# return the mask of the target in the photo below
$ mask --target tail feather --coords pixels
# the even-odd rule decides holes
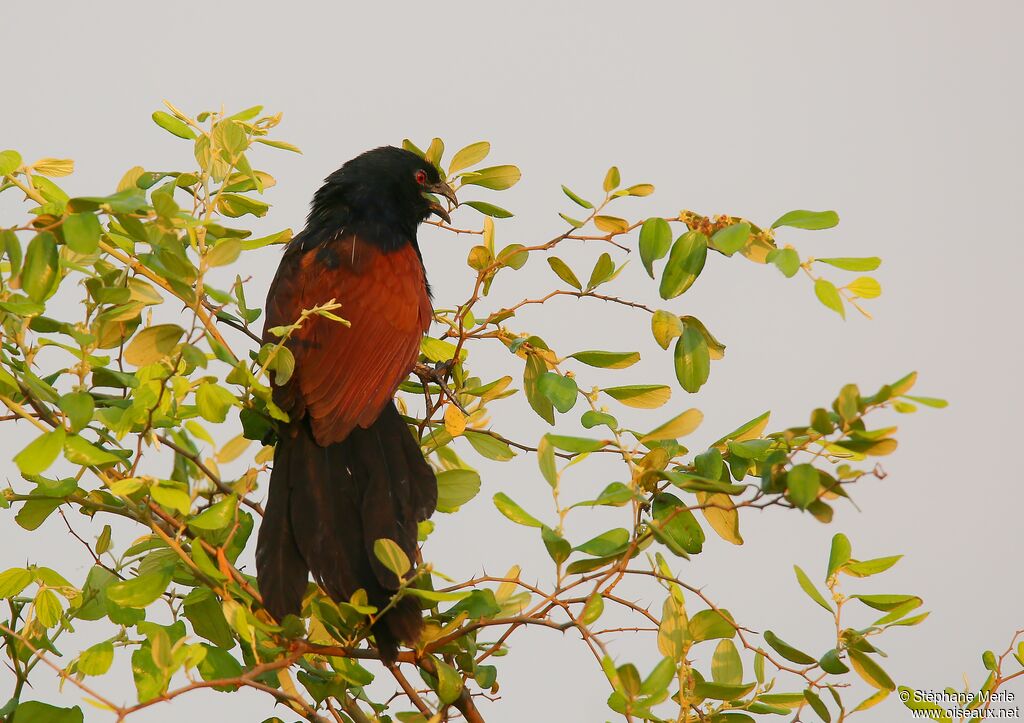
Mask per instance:
[[[357,428],[344,440],[324,448],[317,444],[307,423],[293,425],[277,444],[268,502],[257,545],[257,572],[266,607],[278,620],[288,613],[299,613],[308,571],[333,599],[347,601],[358,588],[366,591],[370,603],[381,609],[389,603],[400,581],[377,560],[372,548],[376,540],[384,538],[394,540],[412,561],[417,557],[417,523],[429,517],[436,504],[436,477],[392,402],[369,428]],[[393,663],[399,641],[416,642],[423,624],[419,607],[412,598],[398,601],[374,626],[374,634],[383,659]]]

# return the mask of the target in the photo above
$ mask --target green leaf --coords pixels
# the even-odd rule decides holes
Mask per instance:
[[[826,581],[838,570],[849,561],[852,551],[851,545],[849,540],[843,533],[837,533],[832,540],[826,577]]]
[[[660,259],[668,253],[672,243],[672,233],[670,225],[665,219],[658,217],[647,218],[641,227],[639,237],[639,250],[642,263],[649,276],[654,279],[653,262]]]
[[[881,264],[881,259],[877,257],[833,257],[831,258],[816,258],[815,261],[824,263],[844,270],[857,272],[872,271],[878,268]]]
[[[790,469],[787,475],[788,496],[792,502],[802,509],[806,508],[817,499],[821,490],[820,475],[818,470],[810,464],[799,464]]]
[[[434,658],[437,674],[437,686],[436,691],[440,700],[446,704],[450,704],[457,700],[462,692],[463,684],[461,675],[452,667],[441,660]]]
[[[400,546],[393,540],[386,538],[381,538],[374,541],[373,546],[373,552],[376,557],[383,565],[400,579],[411,569],[411,564],[407,556]]]
[[[448,173],[449,176],[463,170],[480,162],[490,153],[490,143],[486,141],[480,141],[469,145],[456,152],[449,164]]]
[[[722,609],[714,610],[702,610],[692,617],[689,622],[690,634],[695,641],[701,641],[720,638],[725,639],[732,639],[736,633],[736,628],[732,621],[732,617],[727,610]]]
[[[50,431],[44,433],[26,446],[21,452],[14,456],[13,460],[23,474],[28,475],[35,475],[40,474],[50,467],[60,454],[64,445],[66,434],[63,427],[58,427]]]
[[[31,300],[38,302],[44,301],[54,294],[59,283],[59,258],[56,240],[53,234],[49,232],[43,232],[36,235],[30,242],[25,255],[24,263],[20,277],[23,290]]]
[[[751,227],[749,223],[742,222],[732,224],[721,229],[714,233],[711,238],[711,245],[725,255],[730,256],[746,246],[751,234]]]
[[[195,132],[183,121],[163,111],[157,111],[152,114],[153,121],[159,126],[170,133],[180,138],[190,140],[194,140],[196,136]]]
[[[109,641],[104,641],[89,647],[80,654],[76,665],[77,671],[85,675],[96,676],[105,674],[109,669],[113,661],[114,655],[113,644]]]
[[[710,351],[704,334],[694,325],[688,323],[683,325],[683,332],[676,344],[674,354],[674,366],[677,379],[684,390],[690,393],[696,393],[708,379],[710,372]]]
[[[585,289],[589,291],[615,276],[615,265],[608,253],[602,253],[595,264]]]
[[[269,204],[248,196],[235,193],[222,193],[218,196],[216,207],[219,212],[230,218],[238,218],[247,214],[257,217],[263,217],[269,209]]]
[[[92,395],[86,392],[75,392],[62,395],[58,401],[58,406],[65,415],[72,431],[76,433],[89,424],[93,416],[95,405]]]
[[[669,258],[664,269],[659,289],[659,293],[663,299],[670,299],[679,296],[691,287],[703,269],[706,260],[707,248],[707,238],[702,233],[695,231],[690,231],[681,235],[672,247]]]
[[[886,571],[897,563],[902,558],[902,554],[863,561],[849,562],[843,567],[842,572],[854,577],[866,577]]]
[[[546,482],[553,488],[557,486],[559,477],[555,459],[554,448],[549,439],[548,435],[544,435],[539,442],[537,452],[539,468]]]
[[[83,723],[84,717],[81,709],[77,706],[70,708],[59,708],[45,703],[34,701],[27,701],[19,703],[15,711],[12,723]]]
[[[730,685],[741,685],[743,673],[741,657],[734,643],[728,639],[722,639],[717,646],[712,659],[711,666],[712,677],[715,683]]]
[[[0,230],[0,240],[2,240],[2,244],[0,244],[0,258],[5,252],[10,266],[9,278],[16,278],[21,268],[22,252],[20,242],[16,233],[9,229]]]
[[[763,635],[765,641],[777,652],[784,658],[792,662],[802,665],[809,665],[817,662],[813,657],[799,650],[783,641],[770,630],[766,630]]]
[[[219,501],[188,521],[189,527],[196,530],[214,532],[225,528],[234,522],[238,506],[236,497],[230,496]]]
[[[74,212],[88,212],[95,211],[103,205],[115,213],[131,213],[147,207],[145,193],[139,188],[131,188],[107,196],[77,197],[69,200],[68,209]]]
[[[669,493],[659,493],[653,498],[651,528],[656,538],[665,545],[675,554],[683,556],[700,553],[705,539],[703,531],[693,514],[679,498]]]
[[[671,396],[671,389],[664,385],[628,385],[604,388],[600,390],[625,405],[630,407],[647,409],[659,407],[666,403]]]
[[[302,153],[301,149],[293,144],[283,141],[264,138],[252,138],[254,142],[263,144],[267,146],[300,154]]]
[[[24,568],[13,568],[0,573],[0,599],[7,599],[19,595],[33,580],[33,576],[32,572]]]
[[[159,484],[154,484],[150,490],[150,494],[154,501],[167,509],[178,512],[183,515],[187,515],[191,507],[191,499],[188,493],[181,489],[171,486],[167,486]]]
[[[663,349],[667,349],[672,339],[681,335],[683,331],[683,323],[679,316],[667,311],[661,310],[657,310],[652,316],[652,332],[655,339]]]
[[[861,595],[857,594],[850,597],[859,600],[864,604],[874,609],[881,611],[889,611],[906,605],[909,603],[914,603],[913,607],[915,608],[921,605],[922,601],[919,597],[911,595],[894,595],[890,594],[868,595]]]
[[[22,165],[22,157],[17,151],[11,150],[5,150],[0,153],[0,176],[4,176],[12,174]]]
[[[778,218],[772,225],[772,229],[784,226],[810,230],[818,230],[830,228],[836,226],[839,222],[838,214],[834,211],[823,211],[819,212],[803,210],[795,210],[787,213]]]
[[[558,257],[552,256],[547,258],[547,262],[558,277],[563,281],[578,290],[582,290],[582,284],[568,265]]]
[[[31,531],[37,529],[60,504],[62,500],[58,498],[52,498],[50,499],[37,499],[26,502],[15,518],[16,523],[24,529]]]
[[[197,635],[203,637],[221,647],[229,649],[234,646],[234,639],[231,628],[227,622],[221,605],[208,589],[198,588],[187,596],[184,602],[184,615],[191,623]]]
[[[540,387],[540,381],[548,372],[546,363],[539,355],[531,354],[527,359],[524,369],[524,392],[531,407],[539,416],[550,424],[554,425],[554,414],[552,401],[543,392]]]
[[[863,680],[876,689],[890,691],[895,690],[896,686],[892,679],[879,664],[865,653],[849,647],[847,651],[851,663],[854,669]]]
[[[584,428],[590,429],[603,424],[612,430],[618,429],[618,423],[615,417],[605,412],[597,412],[589,410],[581,416],[581,423]]]
[[[677,671],[675,661],[671,658],[665,657],[657,664],[651,673],[644,681],[639,690],[640,695],[645,696],[659,697],[663,695],[667,692],[668,687],[676,676]]]
[[[432,362],[446,362],[453,359],[457,348],[455,344],[430,337],[423,337],[420,345],[421,351],[428,360]],[[464,358],[466,352],[464,348],[460,354],[460,359]]]
[[[479,473],[473,470],[465,469],[449,469],[437,474],[438,497],[436,506],[438,511],[446,513],[453,513],[458,511],[461,506],[474,498],[480,490],[481,482]]]
[[[35,615],[39,622],[46,628],[54,627],[60,620],[63,614],[63,610],[58,597],[51,589],[43,589],[37,595],[35,599]]]
[[[598,620],[603,612],[604,608],[603,598],[600,593],[594,592],[589,596],[579,617],[580,622],[584,625],[590,625]]]
[[[545,435],[548,442],[558,449],[572,453],[577,454],[593,452],[605,446],[605,441],[588,438],[550,434]]]
[[[706,698],[717,700],[737,700],[744,697],[754,689],[755,683],[735,685],[727,685],[702,681],[697,681],[694,686],[693,694],[695,697]]]
[[[160,361],[171,353],[184,333],[184,329],[174,324],[160,324],[147,327],[137,333],[124,350],[124,357],[126,361],[138,367],[149,365]]]
[[[493,190],[505,190],[516,184],[521,178],[521,171],[515,165],[500,165],[479,169],[474,172],[466,174],[463,178],[463,183],[467,185],[474,185]]]
[[[815,282],[814,288],[816,296],[823,305],[839,314],[845,320],[845,310],[841,296],[833,283],[825,279],[818,278]]]
[[[487,588],[474,590],[471,594],[457,603],[451,608],[445,612],[446,615],[455,616],[462,612],[466,612],[470,619],[479,619],[487,617],[492,617],[500,613],[502,608],[497,602],[493,591]]]
[[[443,156],[444,150],[444,144],[441,138],[433,138],[424,155],[424,160],[440,168],[440,161]]]
[[[616,528],[603,533],[574,548],[578,552],[597,557],[604,557],[618,554],[628,545],[630,537],[629,531],[623,528]]]
[[[506,461],[512,459],[515,455],[507,443],[488,434],[468,429],[464,432],[463,436],[470,444],[476,452],[489,459],[497,461]]]
[[[594,208],[593,204],[579,196],[566,186],[562,185],[561,187],[566,196],[570,198],[573,202],[582,207],[588,209]]]
[[[779,249],[774,249],[767,254],[766,261],[775,265],[784,276],[791,278],[799,271],[801,264],[798,253],[793,248],[781,248]]]
[[[836,675],[841,675],[849,672],[849,668],[843,663],[839,656],[839,650],[833,649],[825,653],[819,661],[819,664],[824,671]]]
[[[65,218],[62,228],[64,238],[69,248],[77,253],[84,254],[92,254],[97,250],[102,230],[100,222],[96,215],[92,213],[74,213]]]
[[[538,520],[527,512],[504,493],[499,493],[494,495],[493,500],[496,507],[505,517],[518,524],[530,527],[542,528],[543,524]]]
[[[241,664],[225,650],[218,647],[202,644],[207,654],[200,663],[198,667],[200,674],[204,681],[211,681],[234,678],[240,676],[243,671]],[[228,691],[235,690],[235,686],[215,686],[215,690]]]
[[[830,723],[832,717],[824,703],[818,695],[808,688],[803,691],[804,698],[817,715],[826,723]]]
[[[640,354],[636,352],[583,351],[579,351],[569,356],[591,367],[617,369],[628,368],[641,359]]]
[[[670,594],[664,601],[657,642],[659,651],[674,661],[682,660],[691,646],[693,641],[689,631],[688,621],[683,603]]]
[[[209,267],[217,267],[229,265],[238,259],[242,249],[241,239],[236,238],[225,238],[218,241],[216,245],[208,251],[205,258],[206,262]]]
[[[833,609],[818,590],[816,589],[811,581],[804,571],[798,566],[794,565],[794,571],[800,586],[811,599],[830,613],[834,613]]]
[[[503,208],[493,204],[481,201],[466,201],[459,204],[464,206],[468,206],[487,216],[502,219],[514,217],[513,213]]]
[[[948,401],[943,399],[938,398],[904,395],[905,398],[923,405],[934,408],[946,408],[948,405]]]
[[[117,605],[132,608],[144,608],[159,598],[165,591],[171,580],[174,569],[174,565],[166,565],[154,570],[130,579],[113,583],[106,588],[106,596]]]
[[[559,565],[565,562],[569,557],[571,553],[571,544],[553,530],[545,525],[541,527],[541,533],[542,541],[550,557],[555,563]]]
[[[539,390],[553,405],[561,413],[566,413],[574,407],[578,398],[578,389],[575,380],[570,377],[561,375],[556,372],[547,371],[539,377],[537,384]]]
[[[460,591],[442,592],[411,587],[407,591],[421,599],[433,602],[457,602],[465,599],[471,595],[471,591],[464,590]]]
[[[230,390],[218,384],[203,381],[196,390],[195,394],[196,408],[200,415],[208,421],[216,423],[224,422],[228,412],[237,400]],[[283,347],[280,351],[284,351]]]
[[[64,454],[67,460],[73,464],[85,466],[99,466],[119,463],[122,458],[110,452],[91,443],[78,435],[71,435],[66,438],[64,448]]]

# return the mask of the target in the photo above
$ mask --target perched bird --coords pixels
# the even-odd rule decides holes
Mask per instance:
[[[438,194],[457,204],[457,198],[433,165],[408,150],[383,146],[352,159],[328,177],[313,199],[305,228],[287,246],[267,297],[264,342],[278,341],[267,330],[296,322],[302,311],[335,299],[348,326],[318,315],[310,316],[286,343],[296,359],[292,376],[273,390],[274,402],[288,413],[290,421],[279,430],[265,513],[259,532],[256,555],[259,587],[267,610],[280,621],[287,613],[299,614],[310,571],[318,584],[335,600],[346,601],[360,588],[366,591],[370,603],[382,609],[389,603],[400,582],[373,554],[376,539],[393,539],[412,561],[416,557],[418,523],[433,514],[437,498],[436,477],[394,403],[393,394],[417,362],[421,339],[432,319],[431,295],[417,240],[417,226],[433,213],[449,221],[447,211],[430,194]],[[416,642],[422,627],[422,615],[414,598],[403,598],[377,621],[372,632],[383,660],[394,662],[399,641]]]

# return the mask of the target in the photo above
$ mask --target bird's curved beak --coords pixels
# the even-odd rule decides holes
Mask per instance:
[[[454,191],[448,184],[443,181],[439,181],[438,183],[428,186],[427,190],[432,193],[442,196],[451,202],[453,207],[458,206],[459,203]],[[443,219],[446,223],[451,224],[451,219],[447,210],[439,203],[435,200],[431,199],[429,206],[431,212]]]

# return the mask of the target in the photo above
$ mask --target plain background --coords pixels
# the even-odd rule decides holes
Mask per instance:
[[[476,195],[516,211],[516,219],[499,224],[499,242],[547,240],[560,229],[555,211],[572,211],[558,184],[597,197],[604,170],[616,162],[627,183],[654,182],[654,198],[622,202],[619,212],[634,218],[686,208],[768,221],[791,208],[836,209],[844,220],[834,231],[779,233],[804,255],[881,255],[884,296],[869,304],[876,320],[841,319],[817,303],[806,278],[785,279],[772,268],[715,257],[695,287],[669,307],[699,316],[730,349],[697,399],[677,391],[670,410],[699,406],[707,416],[693,449],[770,407],[775,428],[800,423],[851,380],[869,392],[915,368],[921,372],[918,392],[949,398],[949,409],[879,420],[900,424],[900,450],[883,461],[889,478],[863,484],[829,527],[796,513],[768,512],[744,519],[745,547],[735,549],[712,537],[703,556],[680,571],[756,631],[771,626],[800,646],[826,639],[829,621],[795,587],[793,563],[821,577],[831,534],[843,530],[860,558],[904,552],[905,559],[882,579],[850,589],[921,594],[932,614],[926,624],[886,635],[887,669],[901,683],[930,690],[982,679],[980,655],[986,647],[1002,651],[1020,626],[1019,514],[1024,495],[1015,458],[1022,398],[1019,304],[1021,166],[1021,4],[1013,2],[711,3],[469,3],[51,3],[45,7],[7,3],[0,12],[3,54],[0,146],[18,149],[28,160],[45,155],[77,159],[71,192],[104,193],[134,164],[154,169],[187,165],[191,149],[147,120],[165,97],[188,111],[259,104],[286,114],[277,136],[302,146],[305,155],[263,152],[256,163],[278,177],[265,230],[301,225],[309,197],[323,176],[366,147],[440,135],[452,149],[482,138],[493,142],[492,160],[519,164],[524,180],[509,193]],[[548,493],[530,458],[505,466],[484,466],[484,492],[457,517],[440,516],[426,555],[455,576],[522,563],[527,578],[545,579],[549,565],[535,533],[503,522],[489,501],[501,489],[538,514],[549,510]],[[522,636],[500,667],[502,702],[486,711],[489,720],[595,721],[608,719],[606,683],[580,643],[543,631]],[[520,319],[515,329],[546,333],[565,353],[581,348],[641,349],[644,362],[614,377],[619,383],[670,381],[670,359],[650,342],[646,319],[586,300]],[[5,511],[0,567],[46,561],[83,576],[87,559],[56,517],[30,539]],[[136,720],[261,720],[274,712],[266,696],[208,694],[153,708]],[[470,277],[464,263],[471,241],[426,230],[420,234],[439,307],[465,299]],[[547,265],[537,257],[514,278],[495,283],[493,309],[551,281]],[[610,288],[623,295],[656,299],[636,260]],[[615,478],[619,470],[589,463],[570,479],[582,496]],[[262,298],[279,253],[270,249],[252,266],[253,298]],[[512,402],[502,429],[536,439],[538,427]],[[894,696],[859,719],[884,722],[910,718]],[[134,698],[126,668],[100,682],[117,698]],[[615,649],[649,667],[656,658],[649,639]],[[10,458],[30,433],[7,429],[3,457]],[[476,363],[516,368],[505,354],[481,354]],[[3,226],[20,222],[20,205],[5,200]],[[563,250],[572,259],[591,259],[600,248]],[[56,701],[55,687],[37,682],[39,697]],[[3,470],[13,485],[22,484],[9,462]],[[583,517],[574,539],[582,540],[591,523]],[[63,700],[78,702],[77,690],[65,685]],[[474,213],[462,210],[456,219],[477,224]],[[88,721],[108,718],[86,706]]]

